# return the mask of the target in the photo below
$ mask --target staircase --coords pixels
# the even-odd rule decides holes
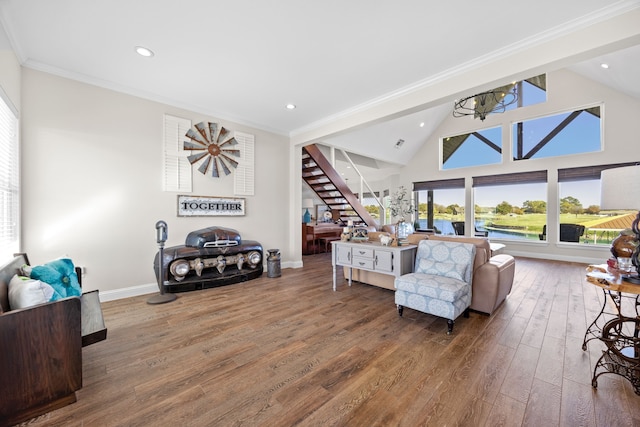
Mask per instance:
[[[332,212],[338,212],[340,220],[346,225],[351,219],[354,225],[377,226],[377,223],[352,192],[342,178],[326,158],[315,144],[313,144],[302,148],[302,178],[323,202],[330,208]]]

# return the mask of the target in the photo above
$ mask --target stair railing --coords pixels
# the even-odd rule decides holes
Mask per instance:
[[[309,155],[316,165],[336,188],[336,189],[347,202],[343,204],[349,205],[353,211],[365,224],[372,225],[377,227],[377,222],[364,207],[361,202],[350,189],[344,180],[336,170],[329,160],[326,158],[315,144],[311,144],[302,148]],[[324,200],[320,195],[318,196]]]
[[[384,205],[381,201],[375,194],[375,193],[371,187],[366,181],[364,177],[358,168],[347,153],[343,149],[338,149],[351,165],[354,170],[360,179],[360,198],[361,204],[364,200],[364,196],[363,185],[367,188],[373,199],[375,200],[381,211],[381,223],[384,224],[384,220],[386,217],[386,211]],[[335,163],[333,165],[335,168]]]

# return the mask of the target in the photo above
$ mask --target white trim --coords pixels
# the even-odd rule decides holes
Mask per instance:
[[[294,137],[304,133],[312,131],[327,125],[333,122],[373,108],[414,92],[425,89],[455,77],[511,56],[522,51],[557,39],[593,25],[634,10],[637,8],[637,3],[632,0],[604,7],[590,14],[550,29],[542,33],[527,38],[485,55],[478,57],[429,77],[337,113],[314,122],[290,132],[290,136]]]
[[[100,291],[100,302],[114,301],[121,299],[151,294],[159,292],[157,283],[151,283],[112,290]],[[302,262],[283,262],[280,268],[299,268],[303,267]],[[264,264],[263,268],[263,272],[266,273],[268,268]],[[234,286],[232,284],[224,286]],[[180,293],[177,293],[178,296]]]
[[[531,258],[548,260],[553,261],[558,261],[579,263],[586,264],[599,264],[603,263],[605,259],[601,257],[590,258],[590,257],[567,256],[565,255],[555,254],[551,257],[547,254],[538,253],[532,252],[528,252],[512,251],[507,247],[500,253],[510,255],[516,257]],[[517,264],[517,258],[516,260],[516,266]]]
[[[154,292],[158,292],[158,285],[154,283],[152,284],[148,284],[124,288],[121,288],[113,290],[103,291],[100,292],[100,302],[104,302],[117,300],[132,297],[154,293]]]

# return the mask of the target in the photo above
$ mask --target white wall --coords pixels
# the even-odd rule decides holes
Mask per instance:
[[[490,115],[484,122],[471,117],[446,119],[408,165],[401,172],[401,184],[411,188],[412,182],[465,177],[467,199],[472,207],[472,177],[535,170],[548,170],[548,242],[517,242],[505,240],[507,247],[506,252],[518,255],[583,262],[602,262],[610,256],[608,247],[553,243],[558,240],[556,231],[558,204],[557,169],[591,165],[640,161],[640,143],[637,138],[640,131],[640,101],[593,82],[567,70],[547,73],[547,102],[499,114]],[[581,108],[603,102],[603,152],[514,162],[512,159],[510,128],[513,122]],[[439,171],[439,138],[503,125],[503,160],[501,165],[474,167]],[[467,209],[468,216],[467,221],[471,221],[472,209]]]
[[[65,254],[87,270],[82,283],[86,290],[99,289],[104,297],[135,286],[147,286],[152,292],[156,283],[152,263],[158,248],[155,239],[155,222],[163,218],[168,224],[168,246],[183,244],[188,232],[213,225],[237,229],[243,238],[260,242],[265,249],[280,248],[284,267],[294,256],[288,241],[289,178],[288,138],[215,118],[62,78],[30,69],[22,69],[22,150],[23,232],[22,248],[35,264]],[[255,196],[246,196],[246,217],[177,218],[177,193],[161,191],[163,118],[165,113],[192,120],[193,124],[203,120],[216,122],[233,131],[255,134]],[[193,195],[233,197],[233,175],[217,179],[193,171]]]

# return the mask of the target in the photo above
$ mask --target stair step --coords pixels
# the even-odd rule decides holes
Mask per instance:
[[[302,169],[307,168],[317,168],[318,166],[318,164],[311,159],[307,159],[309,160],[303,160],[302,163]]]
[[[311,187],[312,187],[314,191],[319,192],[337,192],[341,194],[332,184],[324,182],[319,182],[310,183],[308,182]]]
[[[316,192],[320,198],[324,199],[335,198],[343,198],[342,194],[341,193],[337,191],[317,190]]]
[[[319,174],[327,176],[326,175],[320,168],[314,167],[303,167],[301,170],[303,175],[306,174]]]
[[[301,167],[303,179],[328,207],[344,221],[353,221],[354,224],[366,224],[369,220],[373,226],[376,222],[368,213],[354,194],[345,184],[319,149],[313,144],[302,148],[302,160]],[[351,206],[350,201],[356,205]],[[337,182],[331,182],[334,178]],[[323,168],[327,168],[326,172]]]

